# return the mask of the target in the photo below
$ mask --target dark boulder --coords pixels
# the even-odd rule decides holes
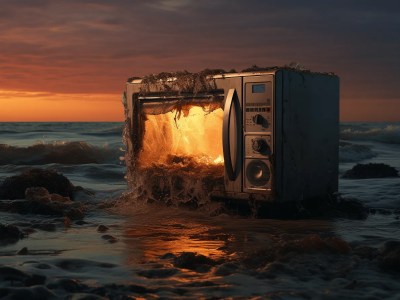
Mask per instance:
[[[17,226],[11,225],[4,225],[0,223],[0,244],[16,243],[19,240],[25,237],[25,235]]]
[[[349,170],[344,173],[343,178],[356,179],[376,178],[395,177],[399,177],[398,171],[394,167],[381,163],[370,163],[368,164],[356,164],[353,168]]]
[[[30,169],[20,174],[6,178],[2,184],[0,184],[0,199],[6,199],[10,200],[19,199],[24,199],[26,189],[32,187],[44,187],[52,194],[56,194],[73,199],[74,186],[72,184],[65,176],[53,170],[37,169]]]

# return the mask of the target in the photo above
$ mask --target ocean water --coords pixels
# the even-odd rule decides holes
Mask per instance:
[[[91,192],[78,200],[88,207],[83,222],[72,221],[70,225],[56,218],[31,214],[21,215],[7,211],[0,211],[0,224],[15,224],[29,232],[28,236],[15,243],[0,244],[0,299],[20,295],[42,295],[38,298],[56,298],[65,299],[92,294],[112,299],[128,299],[128,297],[194,299],[204,298],[273,299],[395,299],[400,298],[399,271],[383,268],[381,254],[387,241],[400,241],[400,178],[366,179],[344,179],[340,176],[357,163],[380,162],[388,164],[400,171],[400,123],[341,123],[339,192],[346,197],[357,198],[368,207],[377,209],[364,220],[262,220],[222,214],[210,214],[214,209],[211,203],[209,210],[196,211],[173,207],[166,207],[135,201],[127,191],[122,138],[123,123],[0,123],[0,181],[33,167],[57,170],[70,179],[73,184]],[[4,266],[20,271],[27,276],[39,275],[45,278],[37,285],[23,284],[4,275]],[[107,232],[98,232],[98,225],[107,225]],[[202,255],[185,259],[184,252]],[[23,256],[17,253],[25,246],[28,251]]]

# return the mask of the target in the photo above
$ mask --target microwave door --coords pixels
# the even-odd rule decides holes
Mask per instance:
[[[227,94],[224,108],[223,125],[223,131],[222,135],[223,141],[223,146],[224,164],[227,177],[230,181],[235,181],[237,178],[241,170],[242,155],[241,142],[242,139],[241,134],[241,111],[239,99],[237,94],[236,89],[230,89]]]

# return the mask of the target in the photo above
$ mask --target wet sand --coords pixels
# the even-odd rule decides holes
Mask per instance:
[[[139,297],[150,299],[164,298],[173,299],[224,298],[245,299],[252,297],[279,299],[396,299],[400,294],[400,288],[398,284],[400,243],[387,243],[393,239],[393,233],[384,229],[400,225],[399,212],[388,211],[371,214],[365,221],[340,219],[334,220],[263,220],[224,215],[211,217],[205,212],[144,204],[133,205],[123,200],[104,208],[92,207],[84,219],[65,224],[64,219],[33,215],[22,216],[1,212],[2,223],[15,224],[27,236],[17,242],[3,244],[0,248],[0,298],[9,299],[21,298],[44,299],[83,299],[87,296],[114,299],[128,299]]]

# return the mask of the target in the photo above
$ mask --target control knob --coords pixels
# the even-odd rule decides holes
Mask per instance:
[[[260,125],[264,127],[268,127],[268,120],[265,118],[260,114],[257,114],[253,116],[252,119],[255,124]]]
[[[258,152],[264,154],[268,154],[270,153],[270,149],[268,144],[266,140],[262,138],[255,138],[257,139],[252,139],[252,149],[256,152]]]

